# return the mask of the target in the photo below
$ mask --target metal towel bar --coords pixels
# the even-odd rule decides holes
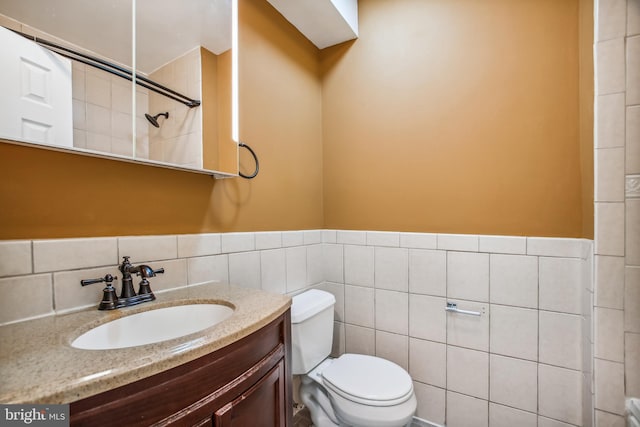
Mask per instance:
[[[445,311],[454,312],[456,313],[469,315],[476,316],[481,316],[482,314],[481,312],[475,311],[463,310],[458,308],[456,303],[447,302],[447,304],[445,308]]]

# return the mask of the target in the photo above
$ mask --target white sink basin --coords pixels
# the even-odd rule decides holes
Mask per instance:
[[[203,330],[216,324],[230,317],[233,312],[232,308],[219,304],[189,304],[155,309],[120,318],[98,326],[82,334],[72,342],[71,346],[79,349],[96,350],[114,349],[131,347],[154,343],[177,338]]]

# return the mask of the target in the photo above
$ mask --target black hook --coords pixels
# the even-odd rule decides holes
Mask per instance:
[[[255,169],[254,173],[250,175],[246,175],[239,171],[238,173],[240,177],[247,179],[252,179],[256,177],[259,171],[259,162],[257,156],[253,150],[247,145],[241,142],[239,142],[238,146],[246,148],[249,151],[253,157],[255,161]]]

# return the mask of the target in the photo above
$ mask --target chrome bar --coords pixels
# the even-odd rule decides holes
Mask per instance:
[[[482,314],[481,312],[458,309],[457,304],[458,303],[453,303],[447,302],[447,306],[445,307],[445,311],[475,316],[481,316]]]

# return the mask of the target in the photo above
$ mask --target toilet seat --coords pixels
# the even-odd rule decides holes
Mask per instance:
[[[399,405],[410,399],[413,395],[413,386],[411,378],[403,368],[394,363],[387,360],[372,356],[356,354],[345,354],[334,360],[321,372],[322,381],[329,391],[333,392],[345,399],[360,404],[371,406],[382,407]]]

